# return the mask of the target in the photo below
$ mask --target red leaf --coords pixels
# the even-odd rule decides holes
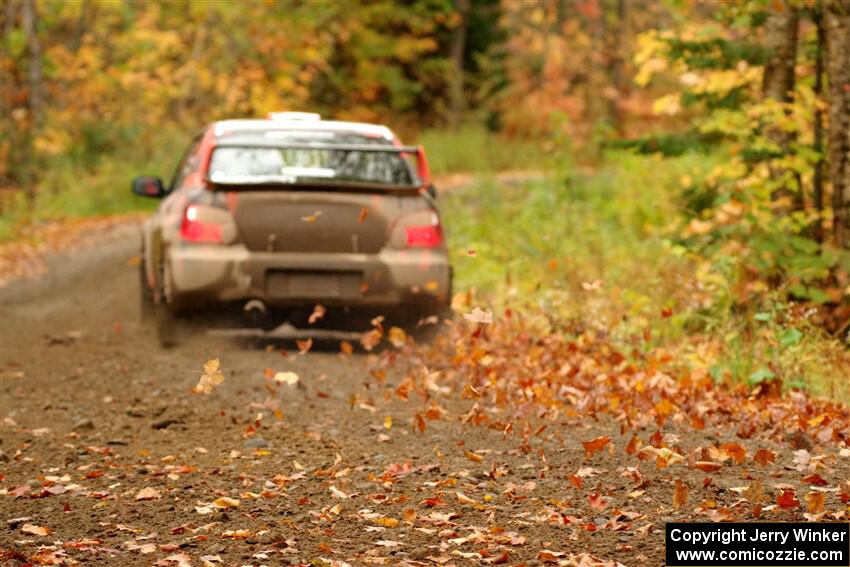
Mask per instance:
[[[800,506],[800,502],[796,498],[794,490],[789,489],[785,489],[777,498],[777,504],[782,508],[797,508]]]
[[[828,484],[828,482],[816,473],[804,477],[803,481],[809,484],[817,486],[824,486]]]

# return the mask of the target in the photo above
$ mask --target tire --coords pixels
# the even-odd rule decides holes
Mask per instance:
[[[153,294],[147,284],[146,268],[143,260],[139,265],[139,299],[140,317],[143,322],[149,320],[153,317],[155,309]]]
[[[157,292],[152,302],[153,306],[155,328],[157,337],[161,347],[166,348],[176,347],[178,343],[180,322],[173,307],[170,303],[165,287],[165,278],[169,277],[164,262],[161,261],[158,267],[158,273]]]

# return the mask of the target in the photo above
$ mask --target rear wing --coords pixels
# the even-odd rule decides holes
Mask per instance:
[[[414,156],[417,163],[416,168],[417,182],[406,188],[428,188],[431,184],[431,176],[423,145],[415,146],[372,144],[341,144],[317,142],[282,143],[271,140],[252,140],[248,142],[233,140],[221,140],[214,147],[235,147],[256,148],[261,147],[281,149],[323,150],[340,151],[383,153],[394,153],[403,156]],[[212,178],[207,171],[205,180],[208,186],[240,186],[269,184],[287,182],[283,176],[268,175],[258,176],[224,176]]]

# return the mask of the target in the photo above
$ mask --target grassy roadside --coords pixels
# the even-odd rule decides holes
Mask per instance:
[[[665,237],[679,217],[675,199],[687,183],[708,171],[713,160],[702,155],[660,160],[654,157],[614,152],[593,175],[569,167],[540,180],[508,185],[484,176],[470,189],[446,194],[442,200],[456,272],[457,288],[477,295],[476,304],[487,303],[497,314],[507,307],[546,315],[541,324],[552,332],[562,323],[580,321],[582,325],[646,353],[660,351],[687,360],[692,370],[709,374],[717,381],[755,385],[777,379],[786,387],[799,387],[827,397],[850,403],[850,355],[840,342],[795,313],[801,312],[777,300],[752,313],[729,309],[728,285],[706,262]]]

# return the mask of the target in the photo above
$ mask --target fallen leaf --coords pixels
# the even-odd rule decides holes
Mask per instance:
[[[467,459],[474,462],[482,462],[484,458],[480,455],[471,451],[465,449],[464,453]]]
[[[229,508],[237,507],[241,504],[239,500],[224,496],[216,499],[212,503],[215,507],[224,509]]]
[[[807,512],[815,514],[820,513],[824,511],[825,496],[823,492],[816,492],[812,491],[807,493],[805,497],[806,502]]]
[[[332,493],[333,497],[341,499],[347,499],[351,498],[351,495],[347,494],[344,492],[338,489],[334,486],[330,486],[329,489]]]
[[[299,377],[296,373],[289,371],[284,372],[277,372],[274,376],[274,380],[277,384],[281,384],[289,386],[295,386],[299,381]]]
[[[681,481],[682,480],[676,479],[673,497],[673,505],[674,509],[679,510],[687,504],[688,498],[688,488],[686,484]]]
[[[162,494],[158,490],[151,487],[145,487],[138,491],[135,497],[135,501],[140,501],[156,499],[160,498]]]
[[[794,490],[790,489],[784,489],[777,497],[777,504],[782,508],[797,508],[800,506],[800,502],[797,499]]]
[[[761,466],[767,466],[775,462],[776,457],[776,453],[770,449],[758,449],[756,453],[753,458],[754,461]]]
[[[21,531],[26,534],[38,536],[46,536],[50,534],[51,530],[46,527],[26,523],[21,527]]]
[[[709,461],[697,461],[694,465],[694,467],[704,472],[714,472],[720,470],[723,465]]]

